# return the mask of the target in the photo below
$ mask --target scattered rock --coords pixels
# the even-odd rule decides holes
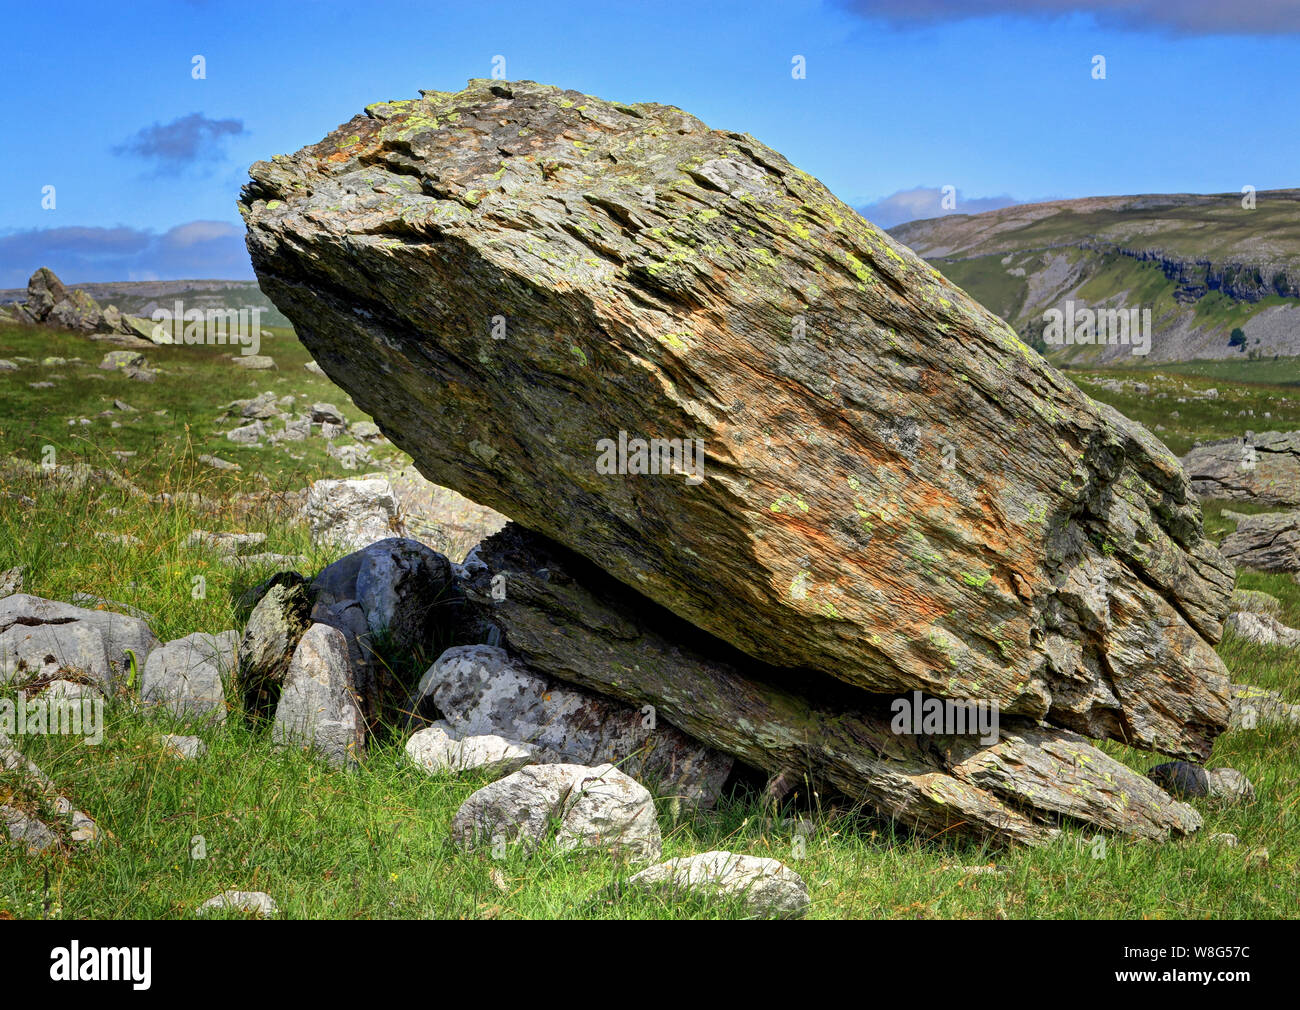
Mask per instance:
[[[378,441],[383,438],[382,433],[378,426],[372,422],[368,421],[361,421],[352,425],[348,432],[355,438],[362,441]]]
[[[270,356],[253,354],[231,355],[231,360],[239,367],[250,370],[264,370],[276,368],[274,360]]]
[[[333,766],[340,767],[356,764],[364,752],[366,737],[362,713],[354,694],[347,644],[343,634],[335,628],[314,623],[301,637],[285,676],[272,730],[272,739],[278,744],[311,748]]]
[[[146,368],[146,359],[141,352],[127,350],[115,350],[106,353],[99,366],[100,369],[109,371],[124,370],[137,370]]]
[[[250,424],[236,427],[226,432],[226,437],[229,441],[239,444],[256,444],[265,434],[265,428],[262,421],[258,420]]]
[[[1247,612],[1274,618],[1280,617],[1283,602],[1277,597],[1262,591],[1243,589],[1234,589],[1229,602],[1229,609],[1233,612]]]
[[[531,752],[527,747],[496,735],[478,735],[455,739],[438,727],[429,727],[412,735],[405,748],[412,761],[432,774],[479,771],[498,776],[508,774],[531,762]]]
[[[203,721],[218,724],[226,722],[227,708],[223,675],[228,676],[235,670],[239,636],[235,630],[215,634],[197,632],[170,642],[153,652],[145,663],[140,695],[144,702],[158,706],[175,718],[187,721]]]
[[[207,746],[202,739],[196,736],[185,736],[168,734],[161,737],[160,741],[166,751],[174,757],[184,760],[196,760],[204,756],[207,752]]]
[[[0,572],[0,599],[23,591],[25,566],[19,565]]]
[[[310,416],[312,423],[321,424],[332,424],[341,428],[346,427],[346,420],[337,407],[329,403],[315,403],[311,405]]]
[[[652,798],[646,789],[609,764],[590,768],[573,764],[529,765],[476,791],[466,800],[452,820],[452,840],[465,848],[494,845],[497,841],[520,844],[532,852],[549,837],[553,825],[558,825],[555,842],[559,850],[590,849],[608,850],[638,863],[656,860],[661,852],[661,836]]]
[[[131,548],[138,548],[143,546],[143,541],[131,534],[117,534],[101,531],[96,531],[93,536],[98,540],[124,547]]]
[[[1191,482],[1193,490],[1199,497],[1290,506],[1300,504],[1300,432],[1266,432],[1250,434],[1246,437],[1206,442],[1195,446],[1181,461]]]
[[[1242,611],[1229,614],[1225,620],[1225,636],[1231,634],[1256,644],[1289,647],[1300,645],[1300,630],[1290,628],[1280,623],[1276,618],[1253,612]]]
[[[1300,727],[1300,706],[1286,702],[1279,694],[1251,685],[1233,684],[1231,688],[1232,712],[1229,725],[1231,729],[1245,728],[1250,729],[1274,726]]]
[[[267,538],[265,533],[212,532],[196,529],[191,532],[184,543],[187,548],[204,548],[228,557],[247,553],[249,548],[263,544]]]
[[[8,805],[0,805],[0,820],[5,826],[11,844],[25,845],[29,852],[37,853],[57,844],[57,835],[43,822],[33,815]]]
[[[70,840],[74,842],[94,842],[100,838],[100,830],[94,820],[83,812],[75,808],[67,797],[61,794],[55,785],[35,763],[26,758],[4,732],[0,730],[0,768],[19,775],[42,793],[57,815],[64,819]],[[34,836],[44,837],[33,825],[26,825],[23,835],[30,842]],[[14,829],[10,826],[11,838]]]
[[[221,894],[209,899],[201,904],[196,911],[196,915],[204,915],[207,911],[217,909],[224,910],[231,909],[254,915],[263,919],[274,918],[278,912],[278,905],[268,893],[231,890],[227,890]]]
[[[218,470],[229,471],[238,471],[242,469],[241,465],[210,454],[203,454],[198,457],[198,461]]]
[[[397,503],[392,487],[385,478],[377,477],[336,480],[318,480],[313,483],[308,492],[305,510],[313,541],[356,549],[403,532],[398,517]]]
[[[1227,848],[1236,848],[1239,844],[1238,837],[1234,834],[1221,832],[1210,835],[1209,841],[1213,844]]]
[[[713,806],[735,762],[730,756],[704,746],[665,723],[651,719],[638,708],[531,673],[500,648],[478,645],[454,647],[445,651],[422,678],[409,709],[419,712],[425,699],[430,699],[454,737],[490,734],[523,742],[531,749],[536,763],[613,764],[639,780],[657,783],[659,796],[672,796],[690,805]]]
[[[329,378],[318,363],[313,360],[305,363],[304,368],[312,374],[324,378]]]
[[[1235,531],[1226,535],[1219,546],[1223,557],[1237,567],[1266,572],[1300,572],[1300,512],[1279,513],[1266,513],[1244,516],[1239,520]]]
[[[1179,761],[1159,765],[1148,771],[1148,777],[1173,795],[1191,798],[1207,798],[1214,801],[1230,804],[1253,801],[1255,797],[1254,785],[1239,771],[1229,768],[1207,769],[1200,765]]]
[[[800,875],[777,860],[721,851],[711,851],[702,854],[673,859],[641,871],[627,880],[630,887],[647,892],[666,892],[670,899],[678,893],[687,892],[726,898],[740,897],[753,914],[798,917],[805,914],[810,904],[809,890]]]

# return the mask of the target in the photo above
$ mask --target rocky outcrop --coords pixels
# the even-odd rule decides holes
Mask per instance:
[[[300,153],[255,164],[241,204],[258,279],[325,370],[429,476],[577,550],[643,596],[755,659],[802,672],[793,687],[812,692],[827,677],[852,685],[858,699],[909,691],[995,702],[1005,715],[1201,758],[1228,720],[1227,679],[1215,651],[1233,573],[1202,534],[1199,507],[1177,462],[1149,432],[1082,394],[990,314],[776,153],[747,135],[714,130],[671,106],[617,104],[526,82],[473,81],[466,90],[376,105]],[[662,686],[681,699],[686,679]]]
[[[137,669],[143,666],[151,651],[160,644],[146,623],[140,619],[107,611],[86,609],[21,593],[0,598],[0,685],[12,680],[49,679],[61,671],[75,671],[88,676],[108,690],[123,681],[134,659]]]
[[[80,289],[68,289],[50,269],[43,267],[35,272],[29,281],[26,301],[9,307],[16,321],[32,324],[40,324],[89,333],[110,335],[119,342],[146,346],[155,341],[147,339],[154,330],[146,321],[122,313],[113,304],[103,308],[87,293]]]
[[[1194,446],[1181,461],[1195,492],[1201,498],[1256,502],[1271,505],[1291,506],[1300,505],[1300,432],[1266,432],[1251,434],[1243,438],[1212,441]]]

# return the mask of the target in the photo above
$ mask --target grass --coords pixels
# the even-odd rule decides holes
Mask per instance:
[[[98,844],[31,855],[19,846],[0,845],[0,918],[190,918],[202,901],[228,889],[268,891],[287,918],[744,918],[748,913],[739,902],[640,895],[620,886],[633,869],[602,854],[507,850],[505,859],[458,850],[449,841],[449,824],[462,801],[484,781],[473,777],[431,777],[407,763],[400,738],[383,738],[358,771],[333,771],[297,750],[277,750],[238,720],[201,733],[211,750],[192,764],[169,757],[157,737],[178,727],[138,710],[129,694],[110,700],[104,743],[90,747],[68,737],[22,737],[24,751],[109,834]],[[1058,840],[1041,848],[997,851],[946,836],[922,837],[865,812],[843,797],[809,795],[805,787],[781,810],[764,805],[754,787],[741,783],[712,811],[673,816],[669,803],[659,804],[665,858],[721,849],[786,860],[809,884],[813,918],[1290,918],[1300,916],[1300,759],[1293,730],[1236,730],[1220,736],[1211,764],[1237,767],[1254,782],[1259,796],[1254,804],[1222,808],[1198,802],[1206,827],[1195,837],[1160,845],[1108,837],[1099,859],[1094,833],[1067,824]],[[238,595],[271,572],[240,569],[218,555],[183,546],[193,527],[266,532],[265,550],[306,555],[312,573],[338,555],[312,547],[301,526],[274,507],[212,516],[177,495],[168,505],[93,482],[77,490],[30,476],[0,478],[0,569],[27,565],[26,591],[60,600],[79,590],[128,603],[152,614],[151,626],[164,641],[192,632],[239,628]],[[232,480],[194,466],[194,455],[208,448],[179,429],[170,429],[134,474],[150,488],[210,493],[262,484],[248,471]],[[1234,679],[1268,688],[1300,703],[1300,653],[1228,641],[1219,650]],[[1246,575],[1240,585],[1269,591],[1283,600],[1283,621],[1300,627],[1300,586],[1284,576]],[[176,415],[197,417],[232,390],[188,385]],[[1164,759],[1106,742],[1105,751],[1143,771]],[[802,852],[780,817],[807,817],[816,827]],[[1276,404],[1288,391],[1220,388],[1222,395]],[[91,531],[131,534],[142,546],[121,548],[92,538]],[[1220,504],[1208,505],[1207,528],[1217,536],[1231,528]],[[1209,841],[1214,832],[1236,833],[1242,845],[1232,850]],[[1247,854],[1263,846],[1270,851],[1268,866],[1250,865]],[[320,389],[312,394],[347,408],[337,390]],[[13,374],[0,377],[0,396],[14,393]],[[300,472],[286,466],[275,480],[302,481]],[[287,346],[269,352],[287,363],[293,355]],[[148,391],[166,396],[166,375]],[[16,783],[0,774],[0,797]],[[194,597],[196,574],[207,591]],[[200,839],[204,857],[191,858]]]

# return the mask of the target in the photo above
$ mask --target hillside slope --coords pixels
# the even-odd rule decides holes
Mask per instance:
[[[1071,301],[1082,308],[1151,309],[1150,362],[1212,358],[1300,356],[1300,189],[1258,192],[1254,210],[1243,209],[1241,194],[1192,195],[1188,194],[1101,197],[1016,206],[974,215],[954,215],[896,225],[890,232],[1040,347],[1045,312]],[[1128,345],[1047,347],[1051,360],[1074,364],[1141,364]],[[1238,327],[1244,332],[1245,346],[1229,346],[1230,334]]]

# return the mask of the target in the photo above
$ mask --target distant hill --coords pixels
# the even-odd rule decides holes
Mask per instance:
[[[291,324],[261,291],[256,281],[238,280],[171,280],[167,281],[117,282],[73,284],[67,286],[83,289],[102,306],[114,304],[125,313],[146,318],[150,317],[155,308],[161,307],[171,310],[176,300],[182,301],[186,309],[234,309],[258,307],[262,309],[261,322],[263,326],[287,327]],[[24,300],[28,296],[25,289],[0,290],[0,303]]]
[[[1070,300],[1089,308],[1151,308],[1153,341],[1146,362],[1300,355],[1300,189],[1257,192],[1255,210],[1243,209],[1241,193],[1209,195],[1178,194],[1102,197],[1015,206],[974,215],[952,215],[902,224],[888,230],[1040,348],[1045,312]],[[1076,346],[1048,347],[1049,359],[1070,364],[1139,364],[1127,346]],[[1241,328],[1245,345],[1230,346],[1231,333]]]

